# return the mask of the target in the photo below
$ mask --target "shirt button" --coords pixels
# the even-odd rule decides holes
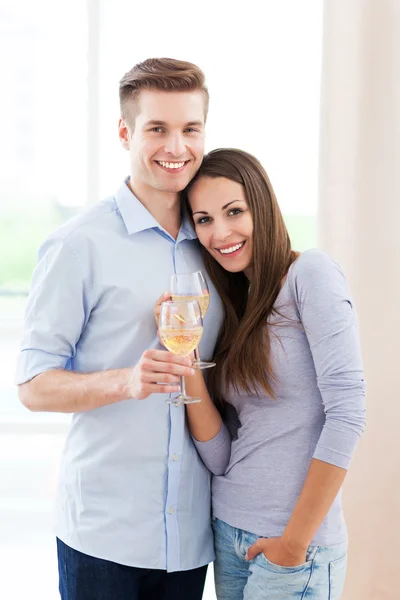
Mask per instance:
[[[169,506],[168,511],[169,514],[173,514],[175,511],[176,510],[172,507],[170,507]]]
[[[172,456],[172,460],[174,461],[178,461],[179,459],[179,455],[177,454],[173,454]]]

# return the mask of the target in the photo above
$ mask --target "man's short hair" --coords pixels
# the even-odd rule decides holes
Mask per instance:
[[[138,108],[137,101],[140,90],[145,89],[150,89],[164,91],[194,91],[198,90],[204,93],[205,105],[205,120],[208,112],[209,94],[205,82],[205,77],[203,72],[199,67],[192,63],[169,58],[150,58],[136,65],[121,78],[119,86],[120,108],[122,118],[133,127]],[[133,110],[128,109],[128,104],[133,105]]]

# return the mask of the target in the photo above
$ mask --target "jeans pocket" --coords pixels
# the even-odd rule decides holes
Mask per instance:
[[[296,566],[284,566],[278,565],[268,560],[262,551],[260,555],[265,567],[274,572],[283,574],[285,573],[289,574],[290,573],[296,573],[304,571],[310,569],[312,564],[312,560],[307,560],[306,562]]]
[[[346,575],[347,559],[347,553],[340,558],[329,563],[329,600],[339,600],[341,596],[343,589]]]
[[[318,551],[319,547],[317,546],[309,546],[306,555],[306,561],[299,565],[292,567],[278,565],[272,562],[267,558],[263,552],[259,553],[264,563],[272,570],[277,573],[291,573],[300,572],[311,568],[314,559]]]
[[[248,593],[244,598],[253,600],[266,597],[276,600],[286,600],[294,598],[302,598],[309,586],[313,571],[313,560],[309,560],[301,565],[290,567],[280,566],[268,560],[263,553],[259,554],[251,568],[252,574],[249,579],[248,586]],[[262,590],[262,595],[257,596],[260,592]]]

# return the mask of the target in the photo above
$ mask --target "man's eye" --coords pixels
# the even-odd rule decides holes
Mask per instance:
[[[188,128],[186,128],[185,131],[190,133],[195,132],[199,131],[198,130],[194,128],[190,127]]]
[[[154,127],[150,130],[157,133],[161,133],[163,131],[162,127]]]

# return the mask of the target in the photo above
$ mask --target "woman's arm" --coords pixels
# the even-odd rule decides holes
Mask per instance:
[[[186,407],[188,422],[192,436],[199,442],[207,442],[213,439],[220,431],[223,424],[221,416],[214,404],[208,392],[201,370],[197,370],[195,375],[190,377],[186,378],[186,389],[189,396],[197,398],[201,398],[201,402],[196,404],[188,404]]]
[[[313,458],[302,490],[289,521],[282,536],[282,541],[286,547],[290,548],[294,551],[306,552],[311,541],[326,516],[344,481],[347,471],[342,468]]]
[[[200,403],[186,405],[186,410],[189,428],[195,445],[204,463],[211,472],[216,475],[220,475],[224,473],[229,462],[231,447],[231,437],[223,421],[208,392],[201,370],[197,370],[195,375],[190,377],[185,377],[186,390],[189,396],[202,399]],[[154,311],[157,327],[159,322],[159,315],[162,302],[170,299],[170,294],[166,293],[161,296],[157,301]]]
[[[365,387],[356,317],[352,300],[343,274],[329,256],[320,251],[312,251],[301,257],[293,269],[290,284],[309,345],[315,367],[317,382],[325,412],[325,421],[301,492],[282,537],[267,540],[261,539],[249,550],[249,559],[262,551],[272,562],[285,566],[294,566],[304,562],[307,548],[328,512],[342,485],[358,440],[365,426]]]
[[[201,398],[200,403],[186,405],[186,409],[189,427],[196,447],[203,461],[209,470],[215,475],[222,475],[225,471],[229,462],[231,450],[231,437],[228,430],[208,393],[201,370],[200,370],[193,376],[186,378],[186,390],[190,396]]]
[[[268,559],[275,564],[283,566],[294,566],[302,564],[306,561],[306,553],[312,539],[326,516],[344,481],[347,470],[313,458],[300,495],[289,521],[282,536],[277,538],[261,538],[249,548],[246,559],[250,560],[263,551]]]

